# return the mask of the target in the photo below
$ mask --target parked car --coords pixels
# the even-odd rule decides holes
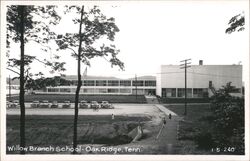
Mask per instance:
[[[50,108],[50,104],[48,100],[43,100],[39,107],[44,108]]]
[[[14,100],[12,103],[11,101],[9,107],[11,108],[15,108],[20,107],[19,101],[18,100]]]
[[[81,100],[83,101],[80,101],[80,108],[89,108],[90,105],[86,102],[88,101]]]
[[[6,101],[6,108],[9,108],[10,106],[10,102],[8,101]]]
[[[111,106],[113,105],[111,104],[107,101],[102,101],[101,106],[101,108],[110,109],[115,107]]]
[[[31,108],[38,108],[40,104],[40,102],[38,101],[33,101],[31,104]]]
[[[56,101],[52,101],[51,108],[58,108],[58,102]]]
[[[70,101],[64,101],[63,106],[62,104],[62,108],[70,108],[71,106]]]
[[[100,107],[100,104],[96,101],[91,101],[90,108],[97,109],[101,108]]]

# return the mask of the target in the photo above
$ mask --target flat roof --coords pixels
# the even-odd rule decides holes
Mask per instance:
[[[82,76],[82,79],[87,80],[135,80],[135,77],[126,79],[119,78],[110,76],[88,76],[88,75],[85,77]],[[138,75],[137,80],[156,80],[156,77],[154,76],[139,76]],[[71,80],[77,80],[77,75],[65,75],[67,76],[63,77],[64,79]]]

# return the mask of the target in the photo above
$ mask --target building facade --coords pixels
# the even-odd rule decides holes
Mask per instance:
[[[82,79],[83,84],[80,91],[81,94],[106,94],[117,95],[115,94],[122,95],[130,95],[134,94],[143,95],[155,95],[156,93],[156,78],[152,76],[147,76],[129,79],[121,79],[114,77],[102,77],[88,76]],[[77,82],[77,77],[75,76],[67,76],[63,79],[71,80],[72,84],[71,86],[67,86],[47,87],[44,92],[49,93],[70,93],[75,94]]]
[[[242,65],[203,65],[201,61],[200,65],[193,65],[189,68],[187,68],[187,98],[198,98],[209,97],[213,94],[212,92],[212,88],[217,89],[221,88],[221,87],[226,85],[228,82],[232,82],[231,85],[237,87],[235,93],[241,93],[242,85]],[[185,97],[185,76],[184,69],[180,69],[180,65],[162,65],[160,68],[160,74],[158,74],[156,79],[157,85],[156,94],[162,97],[175,98],[181,98]]]
[[[96,94],[119,95],[156,95],[160,96],[164,98],[185,98],[185,74],[184,69],[180,69],[180,65],[160,65],[160,71],[155,78],[155,76],[144,76],[135,78],[125,79],[121,79],[114,77],[106,77],[90,76],[82,77],[83,84],[80,90],[80,94]],[[231,82],[231,85],[236,87],[235,94],[240,96],[242,92],[242,65],[203,65],[201,60],[199,65],[191,65],[191,67],[187,68],[187,98],[199,98],[210,97],[213,93],[212,89],[218,89],[225,85],[229,82]],[[35,93],[63,94],[75,94],[76,89],[77,85],[77,75],[69,75],[64,77],[64,79],[69,80],[72,84],[69,86],[60,86],[52,87],[48,86],[42,91],[35,91]]]

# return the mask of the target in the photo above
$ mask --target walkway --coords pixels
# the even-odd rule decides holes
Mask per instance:
[[[166,124],[163,128],[160,134],[158,139],[156,139],[156,144],[161,145],[163,149],[163,153],[168,154],[178,154],[177,140],[177,136],[178,126],[180,118],[177,114],[171,111],[165,107],[159,104],[154,105],[160,109],[158,110],[160,110],[166,114]],[[167,116],[169,116],[170,113],[172,115],[171,119]],[[159,131],[161,127],[162,126],[159,126]]]

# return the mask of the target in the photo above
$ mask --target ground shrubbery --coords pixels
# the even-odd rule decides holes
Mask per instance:
[[[178,137],[182,144],[181,146],[185,148],[187,146],[193,146],[192,150],[183,152],[189,154],[206,154],[204,153],[212,154],[210,153],[219,154],[244,154],[244,144],[244,98],[234,97],[230,93],[236,90],[229,82],[227,85],[216,91],[214,95],[211,99],[210,105],[206,104],[188,105],[188,109],[187,116],[183,116],[183,120],[179,121],[179,128]],[[167,108],[182,116],[184,112],[184,105],[168,105]],[[219,152],[212,151],[217,148],[221,149]],[[195,142],[195,146],[190,144],[190,140],[191,141]]]
[[[199,129],[197,135],[193,138],[200,148],[208,149],[215,148],[226,149],[231,148],[235,149],[229,153],[238,154],[244,154],[244,98],[235,97],[229,94],[235,89],[229,82],[227,85],[220,89],[216,91],[214,95],[211,100],[211,107],[212,115],[203,118],[202,117],[203,121],[209,122],[210,127],[204,127]],[[222,150],[221,153],[228,152],[228,150]]]

